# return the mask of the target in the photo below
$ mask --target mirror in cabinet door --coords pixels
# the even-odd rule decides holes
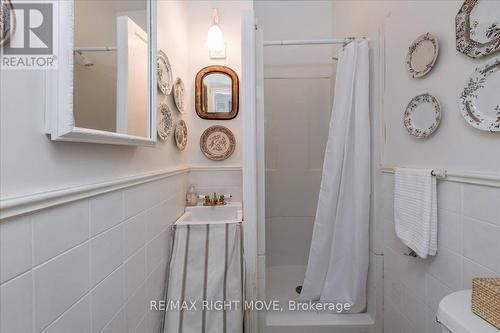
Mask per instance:
[[[59,2],[55,13],[59,21],[58,48],[60,58],[58,69],[48,74],[47,87],[50,98],[47,107],[46,128],[52,140],[77,141],[113,144],[153,146],[156,141],[156,2],[151,0],[104,1],[97,0],[75,0]]]

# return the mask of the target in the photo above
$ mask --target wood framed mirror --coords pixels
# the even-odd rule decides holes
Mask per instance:
[[[197,73],[195,83],[195,106],[197,115],[204,119],[228,120],[236,117],[238,113],[239,101],[239,80],[237,75],[230,67],[214,65],[203,68]]]

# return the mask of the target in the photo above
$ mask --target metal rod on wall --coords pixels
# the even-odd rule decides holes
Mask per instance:
[[[328,39],[306,40],[289,40],[267,41],[264,42],[264,46],[277,46],[298,45],[317,45],[340,44],[347,44],[357,39],[364,39],[369,40],[364,37],[359,38],[355,37],[345,37],[347,38],[335,39]]]

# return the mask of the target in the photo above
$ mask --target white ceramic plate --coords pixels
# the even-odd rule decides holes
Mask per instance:
[[[163,94],[168,95],[172,92],[173,83],[172,72],[171,66],[168,58],[165,53],[159,49],[157,57],[157,78],[158,86],[160,90]]]
[[[2,8],[1,7],[0,24],[0,46],[6,45],[10,39],[14,32],[15,28],[15,15],[12,4],[10,0],[1,0],[1,4]],[[11,26],[14,27],[11,32]]]
[[[409,134],[418,138],[426,138],[436,131],[441,121],[441,107],[437,99],[431,95],[426,93],[414,97],[409,103],[404,114],[404,125]]]
[[[499,91],[500,83],[500,58],[496,58],[484,65],[476,68],[469,80],[461,95],[460,102],[460,109],[463,116],[469,125],[483,131],[500,132],[500,95]]]
[[[470,57],[475,58],[487,56],[500,51],[500,1],[496,0],[489,1],[485,0],[465,0],[457,15],[455,20],[456,24],[456,49]]]
[[[406,59],[406,66],[408,71],[412,78],[419,78],[424,76],[431,71],[436,61],[438,55],[439,49],[437,38],[429,33],[427,33],[420,36],[413,42],[409,48]]]
[[[235,149],[236,142],[235,138],[233,134],[228,128],[219,125],[215,125],[208,128],[204,131],[200,139],[200,147],[205,156],[210,159],[215,161],[219,161],[224,160],[231,156]]]
[[[187,135],[188,137],[186,122],[185,124],[184,120],[180,120],[177,124],[175,130],[175,138],[176,144],[179,150],[183,151],[186,147],[187,143]]]
[[[173,126],[173,118],[170,109],[166,103],[161,103],[159,107],[160,112],[157,127],[158,136],[164,141],[169,137],[172,132]]]
[[[186,112],[185,111],[185,87],[183,82],[181,78],[177,78],[174,83],[174,89],[173,87],[174,93],[174,100],[178,110],[182,113]]]

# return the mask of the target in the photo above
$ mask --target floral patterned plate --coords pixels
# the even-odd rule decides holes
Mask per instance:
[[[157,78],[158,86],[160,90],[163,94],[168,95],[172,92],[173,82],[171,65],[167,56],[162,50],[159,50],[157,57]]]
[[[456,26],[456,50],[472,58],[477,58],[490,55],[500,51],[500,1],[495,0],[491,1],[483,0],[465,0],[457,15],[455,20]]]
[[[441,119],[441,107],[437,99],[431,95],[426,93],[414,97],[409,103],[404,114],[404,125],[410,135],[412,135],[418,138],[425,138],[431,135],[439,126]]]
[[[173,126],[173,118],[170,109],[166,103],[161,103],[159,107],[160,115],[157,127],[158,136],[164,141],[169,137],[172,132]]]
[[[408,71],[412,78],[419,78],[424,76],[432,70],[437,58],[439,50],[439,45],[436,37],[429,33],[427,33],[420,36],[413,42],[409,48],[406,59],[406,66]]]
[[[215,161],[219,161],[224,160],[231,156],[234,153],[236,142],[235,138],[233,134],[228,128],[219,125],[215,125],[208,128],[204,131],[200,139],[200,147],[205,156],[210,159]]]
[[[181,78],[177,78],[174,83],[174,88],[173,86],[174,94],[174,100],[178,110],[182,113],[184,113],[185,109],[185,87],[183,82]]]
[[[499,92],[500,80],[500,58],[496,58],[482,66],[477,68],[470,78],[460,97],[460,106],[461,112],[468,124],[480,130],[494,132],[500,132],[500,96]]]
[[[15,25],[15,15],[12,4],[10,0],[0,0],[1,5],[0,12],[0,46],[6,45],[10,39],[11,35],[14,33]],[[12,31],[11,29],[12,26]]]
[[[177,124],[175,130],[175,138],[176,144],[179,150],[182,151],[186,148],[187,142],[187,134],[188,136],[186,122],[185,124],[184,120],[180,120]]]

